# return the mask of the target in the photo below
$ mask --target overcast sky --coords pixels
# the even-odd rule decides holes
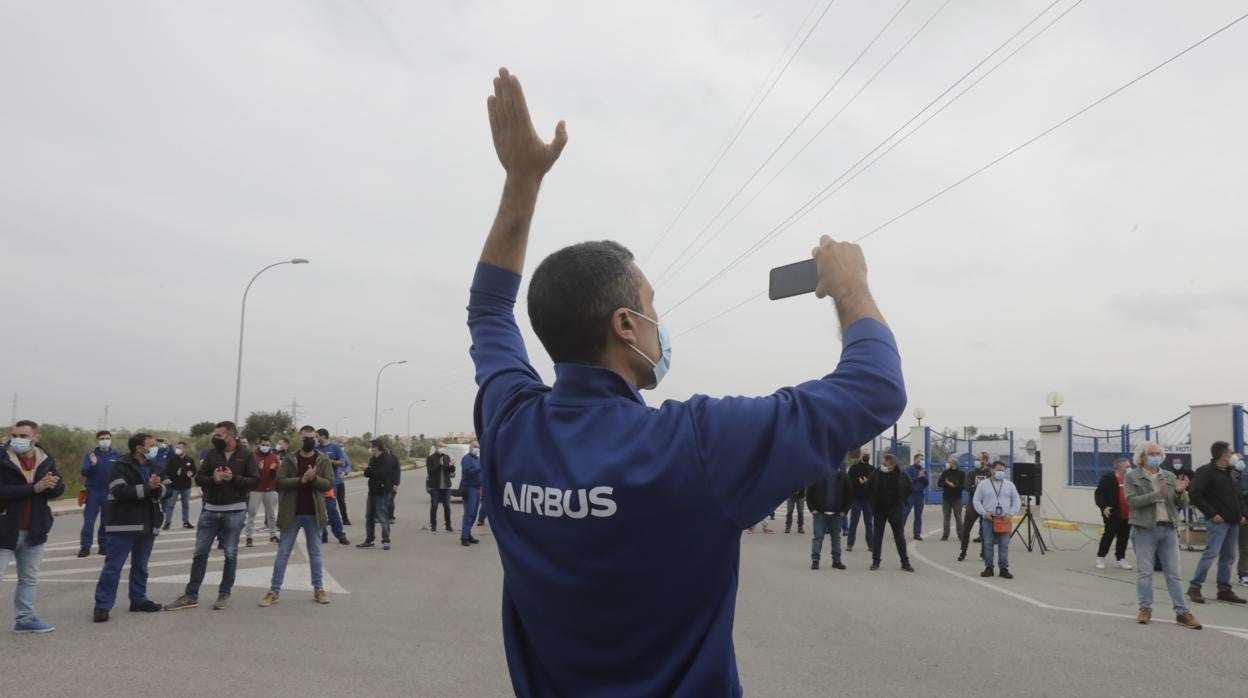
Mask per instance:
[[[312,264],[271,269],[254,284],[248,302],[242,412],[300,404],[300,419],[355,433],[371,430],[375,373],[387,360],[411,360],[386,371],[382,384],[383,432],[404,433],[410,403],[415,433],[470,430],[473,386],[464,309],[470,277],[499,196],[503,173],[492,150],[484,102],[500,64],[520,75],[542,134],[566,118],[571,143],[546,181],[533,231],[529,268],[549,252],[579,240],[613,238],[633,248],[651,279],[658,279],[903,3],[899,0],[836,0],[707,183],[652,256],[648,254],[797,36],[806,33],[827,2],[638,0],[634,2],[311,0],[300,2],[1,2],[0,7],[0,285],[8,312],[1,352],[3,401],[18,393],[21,417],[95,428],[108,404],[112,427],[178,428],[231,416],[241,294],[252,274],[271,262],[302,255]],[[922,406],[933,426],[1035,427],[1049,390],[1065,393],[1066,411],[1093,425],[1161,423],[1196,403],[1246,400],[1248,152],[1247,20],[1055,133],[864,241],[875,296],[899,338],[912,408]],[[796,210],[1051,2],[953,0],[859,98],[691,263],[658,286],[657,306],[676,335],[672,372],[650,403],[697,394],[760,394],[830,372],[840,349],[830,304],[809,296],[773,303],[761,298],[687,334],[689,329],[766,288],[767,268],[805,258],[820,234],[855,239],[1247,11],[1244,2],[1085,2],[872,168],[732,271],[673,311],[674,305]],[[914,0],[707,235],[716,232],[945,1]],[[535,365],[550,380],[554,373],[518,307]],[[1062,0],[1020,42],[1076,0]]]

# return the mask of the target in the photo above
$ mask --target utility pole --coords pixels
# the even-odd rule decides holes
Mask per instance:
[[[292,398],[291,407],[290,411],[292,423],[298,424],[297,414],[297,400],[294,398]]]
[[[12,413],[11,424],[15,424],[18,420],[18,394],[15,392],[12,399]]]
[[[109,429],[109,406],[105,404],[104,410],[103,423],[100,429]]]

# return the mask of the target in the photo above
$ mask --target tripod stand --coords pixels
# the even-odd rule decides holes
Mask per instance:
[[[1012,533],[1011,537],[1018,536],[1029,553],[1033,551],[1033,546],[1038,546],[1042,555],[1046,554],[1047,548],[1032,513],[1030,497],[1024,497],[1024,514]],[[1025,536],[1019,534],[1026,527]]]

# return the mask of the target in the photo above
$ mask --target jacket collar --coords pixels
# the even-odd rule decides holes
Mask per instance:
[[[1,453],[5,456],[4,460],[6,464],[20,472],[22,472],[19,459],[21,457],[11,448],[6,445]],[[37,472],[39,468],[48,457],[45,451],[36,445],[31,449],[35,459],[35,471]]]
[[[554,401],[575,404],[590,404],[608,402],[620,399],[630,400],[644,406],[646,403],[638,391],[614,371],[602,367],[577,364],[555,364],[556,379],[551,394]]]

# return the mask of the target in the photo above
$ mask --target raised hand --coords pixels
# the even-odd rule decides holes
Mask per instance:
[[[554,140],[550,143],[544,142],[534,128],[520,82],[503,67],[494,81],[494,95],[487,98],[487,107],[495,148],[501,164],[510,176],[540,180],[550,169],[559,157],[568,140],[565,122],[561,121],[557,124]]]

